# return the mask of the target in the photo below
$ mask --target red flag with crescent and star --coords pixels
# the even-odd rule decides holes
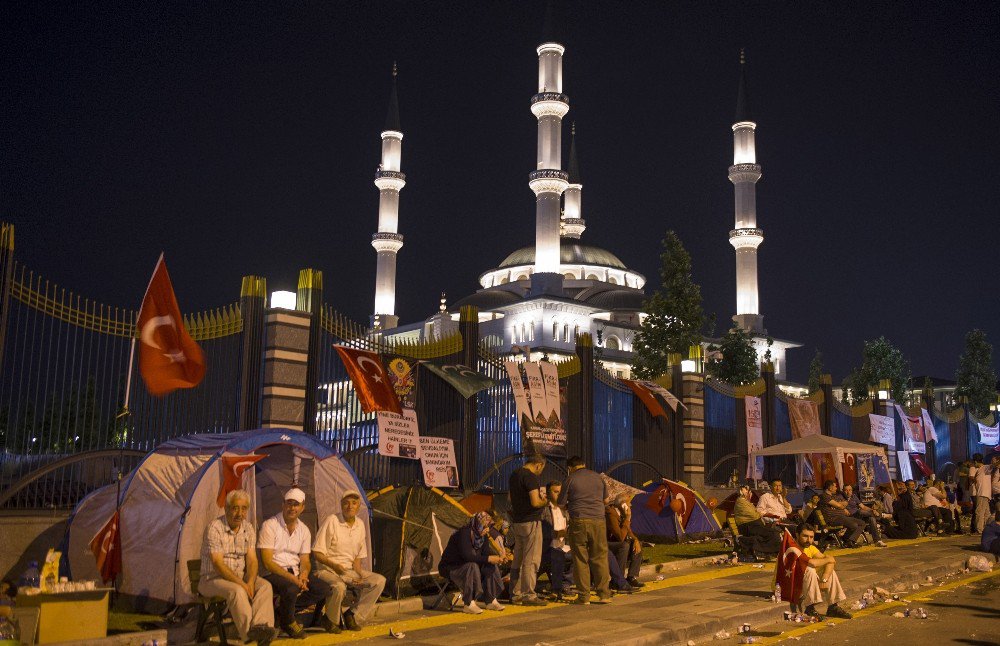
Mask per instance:
[[[201,382],[205,374],[206,364],[203,352],[184,327],[183,321],[167,270],[163,254],[161,254],[143,300],[137,322],[140,343],[139,368],[149,393],[160,396],[181,388],[193,388]]]
[[[333,346],[342,360],[352,381],[364,412],[369,413],[380,411],[387,411],[402,415],[402,410],[397,396],[381,361],[379,355],[373,352],[349,348],[338,345]]]
[[[781,599],[791,603],[797,603],[802,594],[804,573],[810,558],[803,552],[786,528],[783,534],[780,556],[776,563],[775,574],[775,583],[781,587]]]
[[[121,545],[121,539],[119,530],[120,512],[116,510],[104,527],[94,536],[89,545],[90,549],[95,556],[97,567],[103,583],[114,581],[122,568],[121,558],[122,554]]]
[[[225,506],[225,499],[229,492],[241,488],[242,484],[242,476],[245,471],[255,463],[267,457],[266,455],[257,455],[251,454],[240,456],[222,456],[220,462],[223,472],[223,481],[217,499],[217,505],[221,508]]]

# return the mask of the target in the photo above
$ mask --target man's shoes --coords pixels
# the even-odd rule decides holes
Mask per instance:
[[[338,634],[342,632],[342,629],[324,614],[320,619],[319,625],[325,632],[334,634]]]
[[[884,541],[880,540],[875,543],[875,545],[878,547],[883,547],[881,548],[887,547],[887,545]]]
[[[826,614],[828,618],[852,619],[853,615],[848,612],[840,607],[836,604],[828,606]]]
[[[642,588],[646,585],[640,581],[635,577],[631,577],[626,580],[632,588]]]
[[[520,599],[520,604],[526,606],[532,606],[541,607],[549,605],[545,600],[541,599],[537,597],[524,597]]]
[[[581,593],[577,597],[570,601],[570,603],[580,605],[590,605],[591,601],[590,600],[590,595]]]
[[[626,583],[622,586],[612,587],[612,590],[620,594],[631,595],[634,591],[631,585]]]
[[[805,615],[810,617],[814,617],[822,620],[823,616],[816,609],[814,604],[806,607],[805,611]]]
[[[613,595],[609,594],[607,595],[599,595],[597,603],[602,604],[607,604],[611,602]]]
[[[290,624],[282,625],[282,629],[290,639],[305,639],[306,637],[305,631],[302,625],[295,621]]]
[[[361,631],[361,626],[357,622],[352,611],[347,611],[343,613],[343,627],[348,630],[357,631]]]
[[[255,642],[259,646],[269,646],[274,638],[276,632],[274,628],[264,625],[252,626],[248,633],[246,643]]]
[[[486,605],[486,609],[494,611],[503,611],[506,607],[500,603],[497,599],[493,599],[490,603]]]
[[[484,612],[483,609],[478,606],[475,601],[472,601],[468,605],[463,606],[463,613],[475,615],[481,614]]]

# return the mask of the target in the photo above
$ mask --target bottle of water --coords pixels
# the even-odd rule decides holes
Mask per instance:
[[[35,588],[39,587],[40,577],[38,562],[33,560],[29,562],[28,566],[19,579],[19,587],[31,587]]]
[[[781,588],[780,584],[776,584],[775,589],[773,596],[773,603],[778,604],[781,600]]]

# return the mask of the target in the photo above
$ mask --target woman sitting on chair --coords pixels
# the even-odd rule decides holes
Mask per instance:
[[[506,608],[497,601],[497,595],[503,587],[498,566],[503,562],[504,557],[493,553],[488,538],[492,523],[491,515],[486,511],[475,514],[469,523],[459,529],[451,536],[439,562],[438,569],[441,576],[458,586],[461,591],[464,604],[463,612],[470,614],[480,614],[484,610],[475,603],[479,599],[486,601],[485,609],[500,611]]]

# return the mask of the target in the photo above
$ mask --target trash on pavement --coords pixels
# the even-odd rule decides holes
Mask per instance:
[[[388,636],[391,638],[398,639],[402,639],[405,637],[405,633],[401,632],[395,632],[390,626]]]
[[[992,570],[992,561],[984,555],[978,554],[970,557],[967,562],[967,565],[970,570],[981,572],[987,572]]]
[[[731,634],[725,630],[721,630],[716,632],[713,639],[720,640],[725,640],[730,638]]]

